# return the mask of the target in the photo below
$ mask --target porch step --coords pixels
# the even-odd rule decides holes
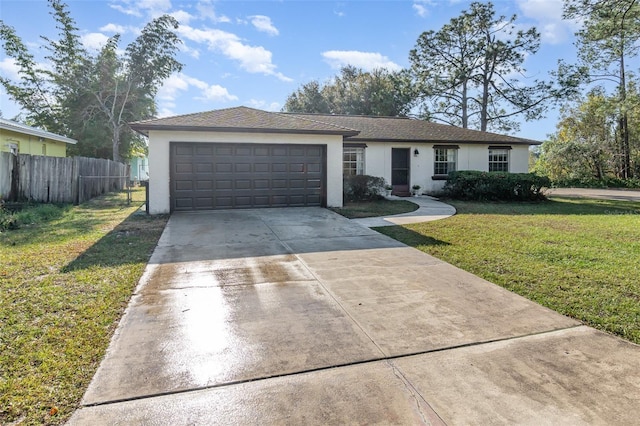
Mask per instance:
[[[409,189],[409,185],[393,185],[393,189],[392,194],[393,195],[401,197],[408,197],[412,195]]]

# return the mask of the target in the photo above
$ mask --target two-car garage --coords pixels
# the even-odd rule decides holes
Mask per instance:
[[[344,138],[359,134],[356,130],[324,122],[311,117],[307,118],[281,113],[268,112],[245,107],[230,108],[131,123],[129,127],[149,137],[149,213],[162,214],[178,211],[188,211],[282,207],[342,207],[342,155]]]
[[[326,206],[326,146],[320,145],[283,144],[226,143],[170,142],[170,199],[172,211],[299,206]]]

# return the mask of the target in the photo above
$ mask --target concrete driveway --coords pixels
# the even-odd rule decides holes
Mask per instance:
[[[343,424],[634,424],[640,412],[640,347],[583,325],[320,207],[173,214],[112,341],[107,354],[84,397],[83,406],[71,417],[70,425],[153,424],[158,425]]]

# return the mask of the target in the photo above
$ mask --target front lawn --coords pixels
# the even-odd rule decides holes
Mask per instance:
[[[78,206],[61,206],[58,213],[46,217],[26,211],[21,213],[23,222],[20,229],[0,232],[0,424],[38,425],[43,424],[59,424],[65,421],[77,406],[107,348],[110,338],[166,223],[167,217],[150,217],[144,214],[134,214],[140,207],[144,198],[144,189],[137,189],[132,204],[127,205],[125,194],[111,194]]]
[[[552,198],[549,202],[533,203],[491,203],[447,201],[457,209],[458,214],[445,220],[401,226],[375,228],[376,230],[564,314],[582,321],[586,324],[618,335],[635,343],[640,343],[640,202]]]
[[[345,203],[344,208],[330,208],[335,212],[350,219],[371,217],[386,216],[412,212],[418,209],[419,205],[406,200],[395,200],[382,199],[373,201],[349,202]]]

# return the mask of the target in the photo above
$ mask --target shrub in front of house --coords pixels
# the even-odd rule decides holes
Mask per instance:
[[[536,201],[545,199],[543,189],[551,185],[549,178],[531,173],[518,173],[471,171],[458,171],[449,173],[444,189],[445,195],[452,198],[464,200],[497,201]]]
[[[344,177],[343,188],[345,201],[370,201],[382,198],[381,194],[384,194],[385,178],[366,175],[350,175]]]

